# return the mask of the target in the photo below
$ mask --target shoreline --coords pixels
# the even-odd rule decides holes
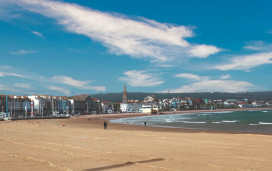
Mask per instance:
[[[104,130],[103,122],[113,119],[128,117],[145,116],[142,114],[113,114],[109,115],[89,115],[74,117],[67,119],[45,119],[6,121],[0,122],[0,127],[1,131],[0,142],[1,147],[0,154],[1,166],[2,170],[20,170],[24,171],[33,170],[67,170],[71,171],[82,170],[132,170],[130,171],[143,170],[151,171],[158,170],[167,170],[171,171],[178,170],[207,171],[230,170],[271,170],[271,149],[272,136],[263,134],[217,131],[195,130],[176,128],[148,127],[134,125],[116,124],[108,123],[108,130]],[[192,111],[181,112],[184,113],[192,113]],[[260,110],[272,110],[263,108]]]
[[[272,110],[272,108],[246,108],[242,109],[230,109],[208,110],[199,110],[177,111],[175,112],[171,111],[160,114],[151,114],[131,113],[113,114],[91,115],[87,115],[75,117],[71,117],[74,118],[80,118],[84,119],[85,118],[92,119],[92,122],[96,124],[101,124],[101,128],[104,121],[107,121],[109,129],[128,130],[144,130],[148,131],[165,132],[171,132],[192,133],[214,133],[233,134],[246,134],[267,135],[272,135],[272,133],[260,132],[253,132],[247,131],[249,132],[241,131],[233,131],[215,130],[197,129],[183,128],[179,128],[161,127],[149,126],[145,127],[140,125],[127,124],[113,123],[109,121],[116,119],[133,117],[150,116],[163,115],[184,114],[197,113],[214,112],[235,111],[249,111],[254,110],[258,111],[265,110]]]

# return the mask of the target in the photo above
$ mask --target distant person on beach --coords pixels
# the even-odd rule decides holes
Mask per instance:
[[[144,122],[145,128],[146,126],[146,122]]]
[[[90,122],[90,118],[88,118],[89,124]]]
[[[104,121],[104,129],[107,129],[107,123],[108,122]]]

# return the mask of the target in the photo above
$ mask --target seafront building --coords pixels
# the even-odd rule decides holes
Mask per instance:
[[[36,95],[28,96],[0,95],[0,111],[1,109],[0,117],[28,118],[31,117],[55,117],[71,115],[80,114],[78,115],[85,114],[97,114],[102,113],[102,108],[100,100],[92,98],[88,95],[72,96],[73,97],[58,96]],[[112,110],[114,105],[110,102],[103,104],[105,110]]]
[[[0,95],[0,103],[1,117],[7,117],[7,110],[10,116],[16,117],[29,116],[31,111],[31,101],[27,96],[23,96],[5,95]]]
[[[81,115],[92,114],[98,114],[102,113],[101,101],[95,98],[91,98],[91,96],[89,95],[79,95],[81,96],[76,96],[70,97],[69,102],[70,100],[71,106],[71,114],[77,114]]]
[[[157,101],[154,96],[148,96],[143,100],[145,101],[132,100],[128,100],[127,92],[125,83],[124,86],[122,102],[120,105],[120,112],[123,113],[137,113],[154,114],[158,114],[160,109],[161,109],[158,99]]]
[[[113,103],[109,101],[102,101],[101,103],[102,113],[105,114],[111,114],[112,113],[114,109],[113,108]]]
[[[134,100],[129,100],[131,101],[123,102],[120,104],[120,111],[123,113],[139,113],[140,109],[142,105],[142,102],[141,102],[137,100],[133,101]]]
[[[222,109],[245,108],[249,108],[272,107],[272,100],[237,99],[217,99],[217,100],[186,97],[181,98],[177,97],[157,100],[154,95],[145,97],[142,101],[130,99],[129,100],[126,85],[124,82],[123,94],[121,103],[114,103],[109,101],[97,99],[85,94],[81,95],[77,95],[69,97],[63,96],[36,95],[26,96],[4,95],[0,95],[0,118],[10,117],[19,118],[42,117],[40,118],[49,117],[56,117],[74,115],[104,114],[117,113],[132,113],[155,114],[163,113],[165,111],[197,110],[211,110]]]
[[[156,104],[148,104],[150,105],[143,104],[141,107],[139,112],[145,114],[159,114],[159,106]]]
[[[126,88],[126,84],[124,82],[124,88],[123,92],[122,101],[120,104],[120,112],[123,113],[137,113],[139,111],[140,105],[138,102],[138,100],[132,101],[134,100],[128,100],[127,92]]]

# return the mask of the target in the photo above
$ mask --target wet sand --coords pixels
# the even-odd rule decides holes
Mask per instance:
[[[272,164],[272,135],[230,133],[212,132],[197,130],[171,129],[114,124],[109,123],[107,131],[103,129],[103,122],[112,118],[128,117],[140,115],[138,114],[123,114],[121,115],[101,115],[77,117],[73,117],[69,119],[55,120],[34,120],[0,121],[0,164],[1,170],[20,170],[24,171],[35,170],[113,170],[203,170],[271,170]]]

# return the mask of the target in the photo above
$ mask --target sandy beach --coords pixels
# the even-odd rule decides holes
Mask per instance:
[[[262,170],[271,170],[272,164],[272,136],[261,134],[245,134],[210,131],[159,128],[113,124],[109,123],[107,131],[103,129],[103,122],[112,118],[136,116],[140,114],[123,114],[119,115],[101,115],[74,117],[67,119],[24,120],[12,121],[0,121],[0,164],[1,170],[20,170],[24,171],[35,170],[83,170],[87,171],[98,170],[184,170]]]

